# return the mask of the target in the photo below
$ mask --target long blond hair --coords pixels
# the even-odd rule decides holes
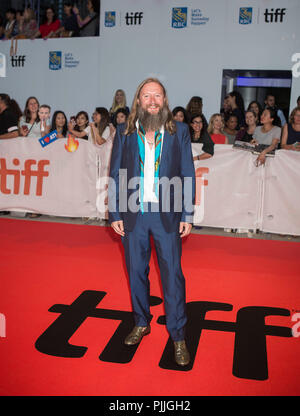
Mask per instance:
[[[164,105],[167,109],[168,113],[167,119],[165,123],[165,128],[170,134],[174,134],[176,131],[176,125],[173,119],[173,116],[170,110],[167,96],[165,88],[159,80],[155,78],[148,78],[140,83],[135,94],[132,105],[130,114],[128,118],[127,125],[126,129],[124,133],[126,135],[131,134],[135,131],[136,127],[136,122],[138,117],[137,115],[138,101],[142,88],[147,84],[152,82],[156,83],[160,85],[163,91],[164,97]]]
[[[289,122],[290,124],[294,124],[294,118],[297,111],[300,111],[300,106],[298,106],[294,108],[291,113],[289,118]]]
[[[117,111],[117,109],[122,108],[126,108],[126,97],[125,92],[121,89],[117,89],[119,90],[116,90],[113,100],[112,106],[110,110],[110,113],[113,113]],[[123,99],[121,103],[117,103],[116,98],[116,97],[118,93],[121,93],[123,97]]]
[[[208,126],[207,131],[209,134],[213,134],[213,123],[217,116],[220,116],[222,121],[222,126],[220,130],[221,130],[221,132],[223,131],[224,127],[224,122],[221,114],[219,113],[214,113],[210,118]]]

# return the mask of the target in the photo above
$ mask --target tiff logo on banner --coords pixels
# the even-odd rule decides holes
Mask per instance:
[[[12,67],[24,67],[25,62],[26,58],[26,56],[24,55],[15,56],[17,55],[13,56],[11,56],[11,63]]]
[[[276,7],[275,12],[273,8],[270,9],[265,9],[264,15],[266,24],[267,23],[281,23],[283,22],[283,18],[286,14],[286,8],[277,8]]]
[[[141,25],[142,17],[143,19],[143,12],[126,12],[125,19],[126,26],[127,25]]]
[[[209,173],[209,168],[205,167],[200,167],[195,170],[196,187],[195,188],[195,200],[194,213],[194,217],[193,221],[195,221],[195,223],[199,224],[203,221],[204,215],[204,199],[205,195],[204,188],[206,186],[208,186],[208,180],[204,178],[204,175]]]
[[[13,190],[13,194],[17,195],[20,193],[20,189],[21,175],[25,177],[24,182],[23,195],[30,195],[31,181],[31,177],[36,177],[36,196],[42,196],[43,188],[43,178],[49,176],[49,172],[45,171],[44,168],[46,165],[50,165],[50,160],[42,160],[38,161],[31,159],[26,160],[24,163],[24,170],[18,169],[7,169],[6,158],[0,158],[0,192],[3,194],[11,194]],[[20,166],[20,159],[14,158],[12,162],[15,167]],[[11,183],[11,178],[13,183],[13,189],[11,189],[7,186]],[[37,164],[37,169],[32,169],[32,166]]]

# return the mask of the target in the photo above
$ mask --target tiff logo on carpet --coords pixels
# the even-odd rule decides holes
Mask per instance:
[[[43,178],[49,176],[49,172],[45,171],[44,169],[46,165],[50,165],[50,160],[43,160],[37,161],[33,159],[29,159],[24,162],[24,169],[7,169],[6,158],[0,158],[0,192],[4,194],[11,194],[12,190],[8,188],[8,177],[9,179],[13,178],[13,192],[16,196],[20,193],[20,189],[21,175],[25,177],[24,182],[23,195],[30,195],[31,181],[31,177],[36,177],[36,196],[41,196],[43,191]],[[20,164],[20,159],[14,158],[12,162],[15,167],[18,167]],[[37,164],[37,169],[32,169],[32,167]]]
[[[245,379],[268,380],[268,366],[266,342],[266,336],[292,337],[291,328],[282,326],[266,325],[264,320],[269,316],[290,316],[290,311],[282,308],[251,306],[244,307],[238,310],[235,322],[212,320],[206,319],[206,313],[212,311],[233,311],[232,304],[203,301],[187,302],[187,312],[186,341],[191,357],[190,364],[184,367],[177,365],[174,360],[173,340],[169,337],[158,366],[166,370],[187,371],[192,369],[203,330],[209,330],[225,332],[231,332],[235,334],[232,374],[236,377]],[[107,292],[87,290],[83,292],[71,305],[57,304],[52,306],[48,311],[61,314],[45,331],[36,341],[35,346],[38,351],[52,356],[74,358],[82,358],[87,351],[87,347],[69,344],[70,339],[87,318],[109,319],[120,322],[116,330],[99,356],[100,361],[122,364],[131,362],[138,347],[143,349],[143,345],[126,346],[123,341],[134,326],[133,312],[98,308],[97,306],[105,296]],[[149,304],[153,307],[162,303],[162,299],[151,295]],[[161,326],[166,324],[165,314],[157,318],[156,323]]]
[[[0,338],[5,338],[6,336],[6,319],[4,314],[0,313]]]
[[[292,322],[297,322],[293,325],[292,330],[292,335],[297,338],[300,337],[300,311],[297,311],[297,313],[294,313],[291,318]]]

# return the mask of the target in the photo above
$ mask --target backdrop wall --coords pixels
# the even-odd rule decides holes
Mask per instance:
[[[62,109],[70,116],[84,109],[91,115],[96,105],[110,108],[115,89],[124,88],[130,107],[138,82],[149,76],[158,76],[166,86],[171,107],[186,105],[192,95],[201,95],[204,102],[204,114],[208,117],[220,108],[222,69],[248,69],[293,70],[293,75],[290,109],[294,107],[300,91],[300,46],[298,24],[300,16],[300,0],[249,0],[245,3],[239,0],[189,0],[183,1],[153,0],[101,0],[101,37],[87,38],[36,40],[19,40],[16,57],[10,58],[10,41],[1,41],[0,48],[3,75],[4,54],[6,58],[6,77],[0,77],[0,90],[9,94],[16,99],[23,109],[27,96],[36,95],[40,102],[50,104],[53,110]]]

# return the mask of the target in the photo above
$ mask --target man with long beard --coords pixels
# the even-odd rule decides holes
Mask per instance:
[[[115,232],[121,236],[125,252],[126,264],[130,282],[132,306],[136,325],[124,341],[126,345],[137,345],[144,336],[150,333],[150,285],[148,277],[151,251],[149,235],[153,236],[159,265],[164,295],[167,329],[174,343],[176,364],[183,366],[189,364],[190,358],[185,342],[186,309],[185,292],[185,281],[181,268],[181,238],[186,236],[191,232],[195,187],[195,177],[189,132],[187,124],[175,122],[169,109],[165,88],[157,79],[149,78],[140,84],[135,95],[125,131],[122,127],[117,129],[112,152],[110,172],[109,197],[109,220]],[[172,186],[165,187],[165,183]]]

